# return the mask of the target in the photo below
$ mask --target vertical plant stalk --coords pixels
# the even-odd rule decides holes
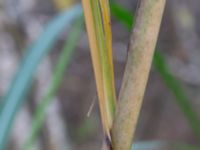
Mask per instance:
[[[119,96],[119,102],[116,114],[113,125],[112,134],[112,142],[114,150],[130,150],[134,132],[135,132],[137,122],[147,82],[151,65],[155,47],[160,27],[161,20],[163,15],[164,7],[167,0],[141,0],[140,5],[137,16],[135,28],[134,28],[131,36],[130,43],[128,51],[128,58],[124,76],[121,90]]]

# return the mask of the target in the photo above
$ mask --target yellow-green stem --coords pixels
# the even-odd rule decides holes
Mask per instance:
[[[130,150],[132,143],[133,135],[135,131],[138,118],[147,82],[154,52],[155,47],[160,27],[161,20],[163,15],[164,7],[167,0],[141,0],[136,20],[136,24],[133,30],[130,41],[130,45],[128,51],[128,58],[124,76],[121,90],[119,96],[119,101],[116,114],[113,125],[112,134],[112,144],[114,150]]]

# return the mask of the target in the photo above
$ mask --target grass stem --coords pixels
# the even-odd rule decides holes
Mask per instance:
[[[147,82],[154,52],[162,18],[165,4],[166,0],[141,0],[139,9],[136,20],[136,24],[131,36],[130,43],[128,51],[128,58],[124,76],[121,90],[119,96],[119,101],[116,115],[114,120],[112,132],[112,138],[113,146],[114,150],[130,150],[134,132],[135,131],[138,118]]]

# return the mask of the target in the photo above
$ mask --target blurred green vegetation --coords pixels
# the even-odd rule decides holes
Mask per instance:
[[[53,70],[52,80],[46,92],[41,100],[40,104],[37,106],[36,113],[33,117],[32,122],[32,128],[29,136],[25,144],[23,149],[25,150],[29,149],[36,139],[39,132],[43,124],[45,117],[45,111],[49,105],[52,101],[63,79],[65,70],[68,68],[69,63],[71,59],[76,46],[76,44],[80,36],[82,29],[83,19],[82,17],[77,19],[79,20],[74,24],[69,34],[70,35],[67,39],[63,49],[59,57],[54,71]]]
[[[32,81],[33,83],[33,78],[37,68],[40,63],[43,59],[48,53],[55,42],[59,35],[64,29],[68,29],[71,25],[71,24],[76,18],[81,16],[82,12],[81,6],[80,5],[76,5],[74,6],[68,10],[60,14],[51,21],[46,27],[44,31],[35,43],[26,50],[26,54],[25,54],[20,66],[12,83],[11,84],[10,88],[4,98],[2,108],[1,106],[0,119],[0,150],[4,150],[4,148],[8,140],[9,134],[10,136],[10,131],[17,113],[22,106],[24,102],[25,98],[26,95],[31,86]],[[72,47],[73,49],[73,45],[72,43]]]

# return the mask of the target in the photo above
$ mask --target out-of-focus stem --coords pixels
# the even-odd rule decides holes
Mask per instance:
[[[150,69],[157,39],[160,27],[161,20],[163,15],[164,8],[166,0],[141,0],[140,5],[137,16],[135,28],[134,28],[131,36],[130,43],[128,51],[128,58],[124,76],[121,90],[119,96],[119,101],[117,110],[113,125],[112,134],[112,142],[114,150],[130,150],[134,132],[135,132],[137,122],[142,103],[147,81],[148,79]]]

